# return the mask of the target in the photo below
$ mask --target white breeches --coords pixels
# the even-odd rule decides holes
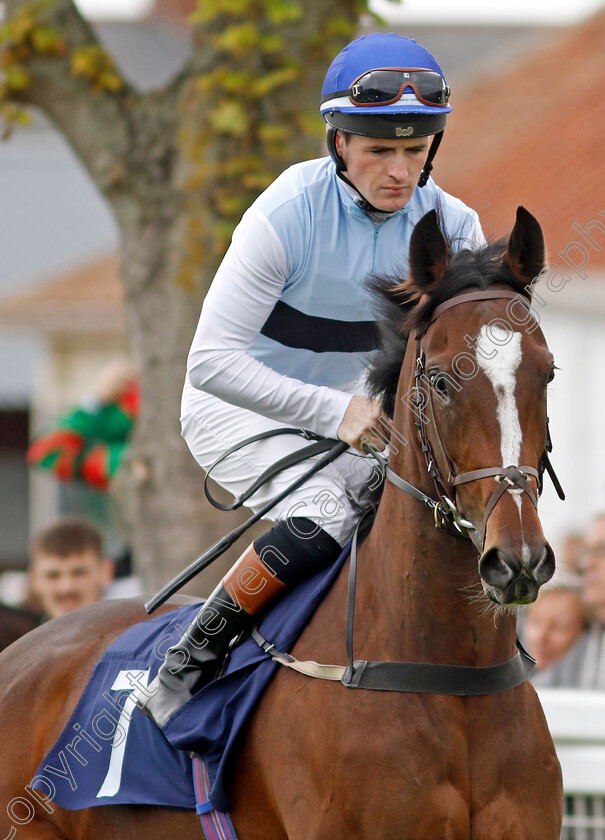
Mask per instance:
[[[380,479],[375,461],[350,449],[333,462],[311,477],[300,487],[278,504],[262,518],[277,522],[290,517],[306,517],[324,529],[342,546],[351,538],[359,513],[355,503]],[[280,428],[284,425],[199,391],[194,393],[190,385],[185,391],[181,415],[182,434],[197,462],[205,470],[231,446],[251,436],[267,430]],[[286,455],[308,445],[310,441],[295,435],[281,435],[257,442],[231,455],[211,472],[212,479],[234,496],[238,496],[258,478],[264,470]],[[314,463],[312,459],[288,468],[262,487],[245,503],[254,513],[307,470]]]

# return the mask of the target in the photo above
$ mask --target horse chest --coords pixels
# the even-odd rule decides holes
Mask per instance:
[[[291,823],[289,838],[298,838],[298,825],[305,840],[358,837],[362,840],[488,840],[503,837],[554,840],[558,816],[552,810],[544,817],[545,794],[539,791],[561,783],[555,753],[543,746],[531,746],[532,762],[527,762],[527,739],[513,731],[519,728],[519,712],[532,726],[541,727],[530,698],[522,696],[510,702],[510,714],[500,719],[490,698],[466,699],[451,697],[345,690],[336,684],[322,683],[288,674],[283,681],[289,686],[287,707],[278,712],[279,692],[268,692],[264,709],[253,724],[248,747],[257,760],[266,750],[269,731],[272,765],[288,769],[268,794]],[[288,724],[277,732],[269,723],[279,719]],[[535,824],[541,820],[544,826],[537,835]]]

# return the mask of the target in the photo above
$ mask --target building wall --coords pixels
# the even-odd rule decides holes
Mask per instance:
[[[540,315],[544,333],[559,369],[554,381],[549,387],[549,410],[551,433],[554,447],[551,459],[567,497],[564,502],[559,501],[549,479],[545,479],[545,489],[540,504],[540,516],[547,535],[556,546],[568,532],[582,530],[595,513],[605,511],[605,436],[603,432],[603,421],[605,417],[605,378],[603,374],[603,365],[605,358],[605,312],[590,310],[590,295],[583,310],[572,311],[554,305],[541,307]]]

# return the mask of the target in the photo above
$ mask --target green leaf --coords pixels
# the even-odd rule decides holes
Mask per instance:
[[[293,82],[300,78],[301,73],[298,67],[290,66],[266,74],[255,80],[252,86],[252,90],[255,97],[259,98],[263,98],[274,90],[279,87]]]
[[[5,79],[5,84],[8,90],[13,91],[18,91],[26,89],[28,87],[30,79],[29,74],[23,66],[16,64],[6,68],[4,75]]]
[[[206,23],[221,15],[233,17],[238,17],[246,14],[249,10],[250,0],[200,0],[197,7],[188,19],[189,23],[193,25],[202,23]]]
[[[35,52],[44,55],[55,55],[61,53],[64,49],[64,43],[58,31],[51,27],[40,26],[32,31],[31,38],[31,42]]]
[[[241,55],[258,47],[259,41],[259,34],[255,25],[251,22],[247,22],[242,24],[228,26],[222,33],[213,39],[215,46],[220,49],[224,49],[236,56]]]
[[[274,26],[282,26],[289,23],[299,23],[303,18],[303,5],[295,0],[265,0],[266,13],[269,20]]]
[[[210,115],[210,121],[213,129],[220,134],[225,134],[238,137],[246,134],[249,127],[249,122],[247,114],[243,106],[240,102],[233,100],[225,100],[214,108]]]
[[[259,134],[260,138],[263,143],[282,143],[287,141],[291,134],[291,130],[289,126],[281,124],[274,124],[264,123],[259,126]]]

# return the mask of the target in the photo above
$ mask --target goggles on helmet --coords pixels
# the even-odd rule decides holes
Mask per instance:
[[[418,100],[424,104],[435,107],[443,107],[447,106],[450,93],[450,89],[441,75],[436,71],[418,68],[378,68],[366,72],[355,80],[348,91],[344,91],[355,106],[362,107],[393,104],[399,100],[407,87],[412,88]]]

